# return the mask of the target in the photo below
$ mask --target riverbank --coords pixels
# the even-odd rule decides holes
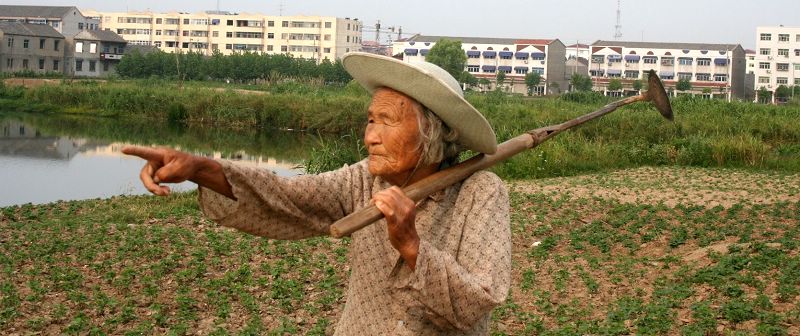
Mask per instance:
[[[791,335],[800,333],[800,247],[800,175],[725,169],[650,167],[581,176],[510,182],[515,269],[510,299],[493,313],[492,328],[494,335],[531,334],[706,334],[747,333]],[[215,225],[200,214],[194,192],[165,198],[127,197],[0,209],[0,328],[12,334],[42,333],[47,334],[125,333],[290,334],[322,335],[331,331],[340,315],[349,267],[346,261],[349,241],[321,238],[290,242],[261,239]]]
[[[651,107],[645,104],[631,105],[599,120],[559,136],[536,149],[522,154],[493,169],[505,178],[536,178],[572,175],[589,172],[639,167],[643,165],[658,166],[732,167],[800,172],[800,116],[800,109],[792,106],[771,106],[680,97],[674,100],[675,122],[667,122]],[[59,85],[43,85],[28,89],[5,88],[0,96],[6,109],[12,108],[35,112],[43,110],[61,114],[104,116],[120,119],[139,118],[194,127],[231,127],[237,129],[272,128],[304,130],[314,133],[361,135],[369,97],[357,84],[351,83],[344,87],[313,85],[294,82],[249,86],[252,90],[266,94],[240,94],[231,89],[241,89],[241,85],[224,88],[221,83],[189,82],[180,90],[175,82],[159,80],[117,81],[101,83],[88,81]],[[590,112],[602,106],[606,98],[583,99],[584,103],[553,97],[532,99],[495,93],[468,93],[467,99],[484,113],[496,131],[499,142],[529,130],[565,121]],[[358,148],[354,141],[361,136],[350,136],[347,144],[336,144],[330,148]],[[330,160],[336,168],[343,163],[336,160]],[[331,152],[334,158],[346,156]],[[345,155],[355,159],[359,155]]]

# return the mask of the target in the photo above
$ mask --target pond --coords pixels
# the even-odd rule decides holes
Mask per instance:
[[[203,156],[237,161],[242,164],[271,170],[282,176],[291,176],[303,173],[302,165],[309,149],[318,143],[318,138],[303,133],[274,130],[234,130],[209,127],[187,127],[144,120],[123,120],[112,118],[15,113],[0,113],[0,207],[29,203],[38,204],[64,200],[77,200],[148,193],[137,178],[144,161],[121,153],[121,148],[129,144],[171,147]],[[171,186],[175,192],[196,189],[195,183],[186,182]]]

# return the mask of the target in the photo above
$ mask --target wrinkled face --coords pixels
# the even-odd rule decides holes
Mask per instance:
[[[394,177],[410,173],[415,167],[420,158],[418,146],[420,140],[418,119],[419,105],[409,97],[397,91],[387,88],[380,88],[374,92],[372,101],[368,110],[368,123],[365,133],[364,141],[369,153],[369,171],[373,176]]]

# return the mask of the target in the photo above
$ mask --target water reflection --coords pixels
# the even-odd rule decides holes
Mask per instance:
[[[130,144],[168,146],[206,156],[233,160],[245,165],[269,169],[284,177],[303,173],[299,165],[305,157],[306,149],[316,143],[316,138],[301,134],[276,131],[240,130],[235,131],[215,128],[189,128],[110,118],[62,117],[22,114],[0,115],[0,206],[28,203],[44,203],[53,201],[109,197],[115,195],[148,193],[138,182],[138,172],[144,161],[121,154],[121,147]],[[197,188],[192,182],[173,186],[174,190],[182,191]]]

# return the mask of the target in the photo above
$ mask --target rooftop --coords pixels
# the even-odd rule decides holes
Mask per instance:
[[[64,36],[59,33],[52,27],[48,25],[23,23],[19,22],[0,22],[0,30],[9,35],[13,35],[32,36],[43,37],[64,38]]]
[[[507,38],[495,38],[473,37],[438,36],[430,36],[416,35],[405,40],[407,41],[420,42],[436,42],[443,39],[454,40],[458,40],[465,44],[469,43],[472,44],[533,44],[548,45],[554,41],[553,39],[529,39]]]
[[[718,44],[696,43],[684,43],[662,42],[641,42],[619,41],[609,41],[599,40],[592,44],[592,46],[635,48],[668,49],[697,50],[727,50],[729,51],[741,46],[738,44]]]
[[[75,6],[34,6],[12,5],[0,5],[0,17],[5,18],[62,18],[67,15],[71,11],[79,11]]]

